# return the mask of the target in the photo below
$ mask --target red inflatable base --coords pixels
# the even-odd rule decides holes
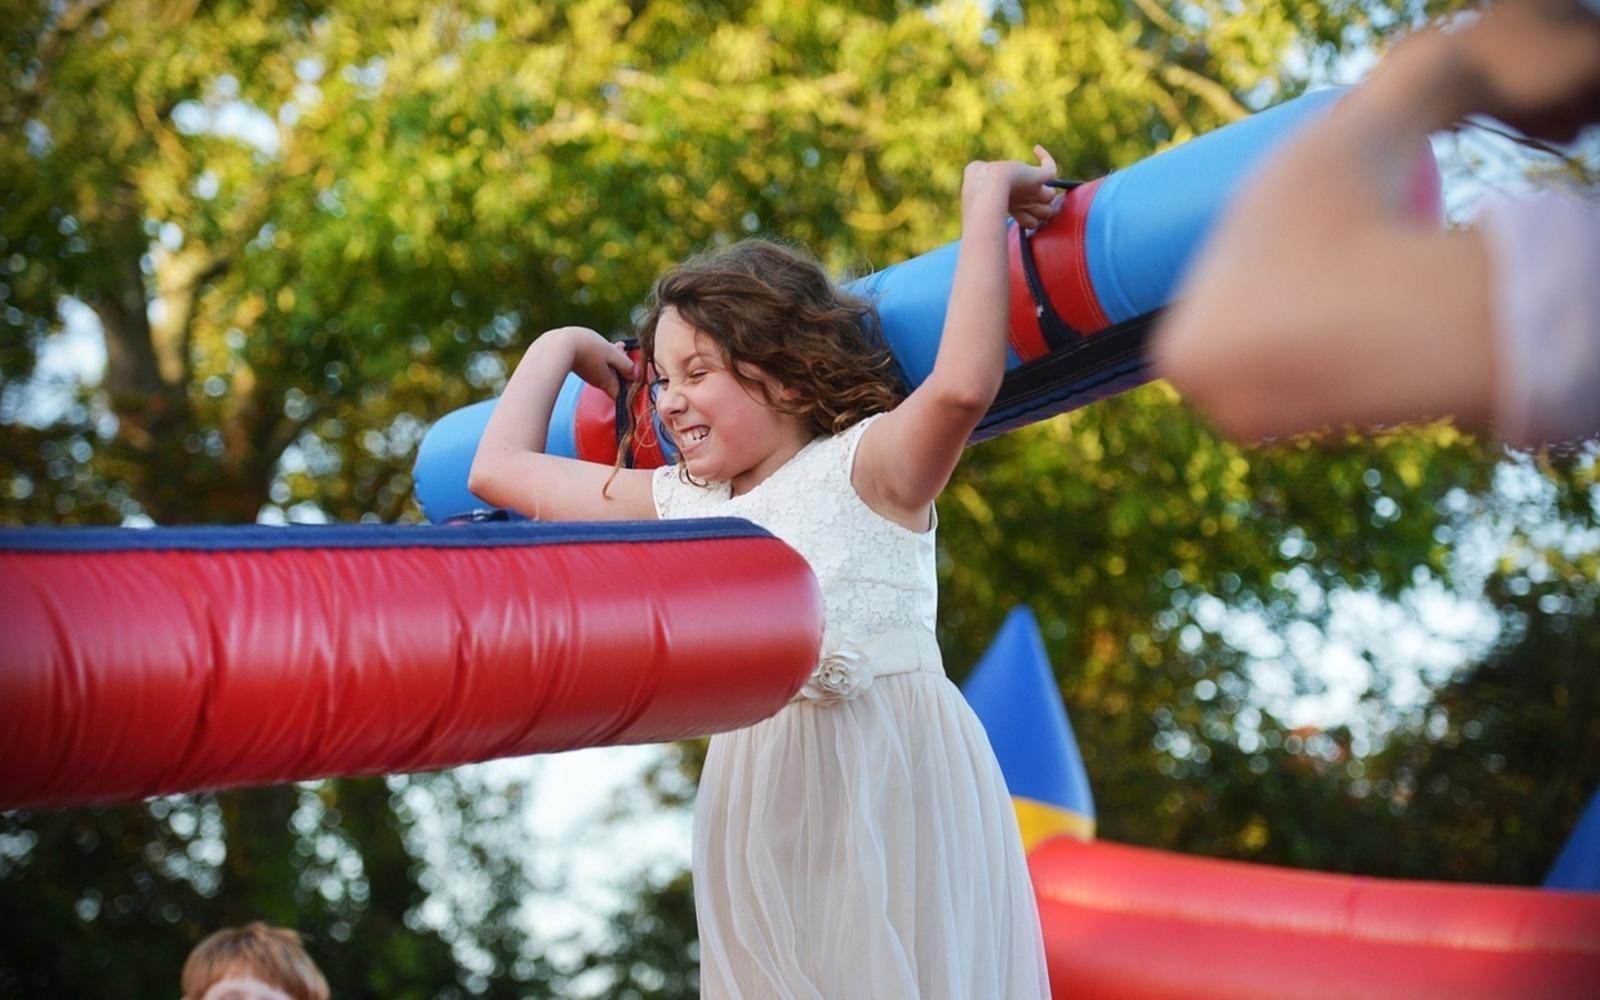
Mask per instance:
[[[1189,857],[1110,843],[1057,839],[1039,846],[1030,856],[1054,995],[1084,1000],[1355,998],[1589,998],[1600,988],[1600,894],[1359,878]]]

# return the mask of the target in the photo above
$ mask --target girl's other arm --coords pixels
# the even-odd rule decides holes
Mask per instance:
[[[1367,81],[1275,157],[1237,200],[1194,270],[1153,344],[1154,365],[1226,432],[1248,440],[1344,423],[1376,424],[1450,415],[1476,426],[1489,419],[1498,373],[1488,248],[1481,233],[1471,228],[1444,233],[1407,219],[1404,202],[1408,180],[1428,134],[1474,112],[1489,112],[1532,133],[1562,140],[1596,115],[1600,96],[1600,21],[1570,0],[1512,0],[1458,31],[1427,31],[1398,45]]]
[[[541,520],[639,520],[656,518],[649,470],[615,469],[605,465],[544,454],[552,408],[569,371],[614,396],[632,373],[632,364],[623,351],[590,329],[567,327],[545,332],[526,351],[494,408],[475,455],[469,475],[468,489],[486,502]]]
[[[1471,424],[1485,420],[1492,373],[1487,249],[1473,230],[1439,233],[1431,223],[1406,218],[1407,181],[1431,129],[1444,125],[1417,98],[1422,75],[1438,69],[1407,58],[1404,44],[1378,72],[1272,158],[1225,216],[1156,334],[1152,349],[1153,367],[1230,436],[1250,440],[1350,423],[1376,424],[1454,413]]]
[[[962,233],[949,304],[934,367],[926,380],[903,402],[866,431],[860,443],[852,479],[860,496],[874,509],[903,524],[926,523],[926,509],[946,485],[975,427],[993,402],[1004,374],[1009,320],[1009,283],[1006,218],[1008,209],[1020,226],[1037,227],[1052,216],[1060,203],[1046,183],[1055,177],[1055,163],[1041,147],[1034,147],[1040,166],[1011,162],[974,162],[967,166],[962,186]]]

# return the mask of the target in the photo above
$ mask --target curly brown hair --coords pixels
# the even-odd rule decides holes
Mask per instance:
[[[731,372],[769,407],[796,417],[816,435],[836,434],[869,415],[893,409],[907,394],[895,362],[879,332],[875,310],[868,301],[837,288],[815,258],[800,248],[767,239],[753,238],[691,257],[663,274],[653,287],[638,333],[641,361],[628,388],[626,413],[634,413],[639,394],[648,392],[657,326],[665,309],[674,308],[684,321],[716,342],[725,353]],[[619,447],[619,464],[630,452],[636,428],[630,423]],[[782,401],[773,396],[771,384],[790,391]],[[758,372],[771,382],[753,376]]]

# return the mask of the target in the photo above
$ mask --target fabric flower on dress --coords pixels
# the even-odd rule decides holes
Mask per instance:
[[[856,698],[872,684],[873,676],[865,652],[860,645],[847,637],[834,642],[824,642],[825,652],[817,668],[799,693],[799,697],[818,703],[831,703]]]

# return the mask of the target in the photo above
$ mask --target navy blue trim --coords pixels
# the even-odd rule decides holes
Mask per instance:
[[[1036,397],[1025,404],[1002,410],[996,409],[989,411],[969,439],[969,445],[978,443],[1007,432],[1099,401],[1132,388],[1132,385],[1119,385],[1112,391],[1104,391],[1102,387],[1116,383],[1125,377],[1143,372],[1147,363],[1141,358],[1061,388],[1046,397]]]
[[[1112,325],[1083,338],[1066,350],[1056,350],[1006,372],[995,400],[972,434],[968,443],[976,443],[1012,429],[1109,396],[1129,386],[1117,385],[1118,381],[1141,374],[1147,365],[1149,334],[1164,311],[1160,308]]]
[[[659,521],[595,522],[496,522],[438,526],[416,525],[299,525],[283,527],[258,525],[133,528],[83,527],[0,528],[0,551],[44,552],[205,551],[418,548],[489,548],[526,546],[662,542],[774,537],[751,522],[734,517]]]

